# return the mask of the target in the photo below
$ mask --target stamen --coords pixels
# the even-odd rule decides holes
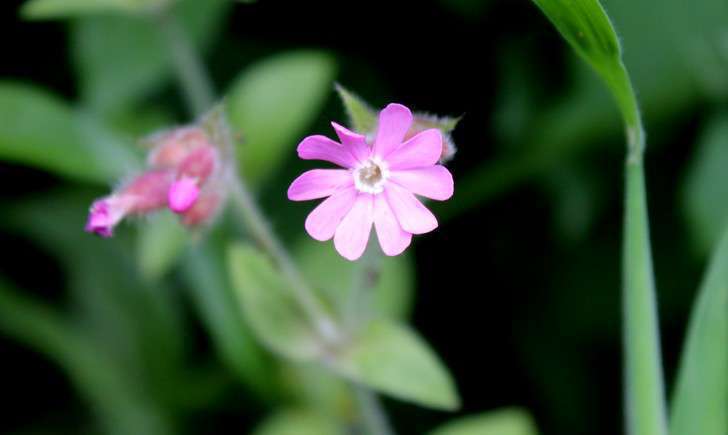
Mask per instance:
[[[354,173],[354,178],[355,184],[358,190],[363,192],[376,194],[383,191],[383,185],[388,175],[388,171],[384,163],[376,159],[370,159],[360,166]]]

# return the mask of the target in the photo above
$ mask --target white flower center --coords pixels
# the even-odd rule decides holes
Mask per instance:
[[[377,157],[372,157],[360,165],[353,171],[353,175],[356,188],[362,192],[376,194],[381,193],[383,190],[385,182],[389,175],[389,171],[385,162]]]

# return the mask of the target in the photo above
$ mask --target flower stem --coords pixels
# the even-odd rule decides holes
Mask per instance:
[[[357,384],[351,383],[359,407],[366,432],[370,435],[393,435],[395,434],[389,422],[378,397],[374,392]]]
[[[353,279],[344,310],[344,319],[346,323],[347,333],[354,333],[365,322],[373,318],[373,292],[379,280],[382,262],[382,256],[375,246],[374,236],[372,235],[370,246],[359,261]],[[362,421],[366,431],[371,435],[394,435],[395,433],[391,426],[377,394],[359,384],[351,382],[351,388],[355,395]]]
[[[254,200],[248,188],[240,177],[235,177],[235,182],[232,183],[232,200],[245,225],[261,246],[271,255],[278,265],[282,273],[288,282],[293,296],[312,322],[321,338],[329,343],[338,341],[341,335],[336,324],[301,275],[287,251],[275,235]]]
[[[187,34],[171,11],[166,8],[157,13],[156,17],[161,32],[169,48],[171,58],[177,78],[184,95],[185,101],[192,115],[196,117],[201,115],[211,108],[214,103],[215,97],[214,88],[203,63]]]

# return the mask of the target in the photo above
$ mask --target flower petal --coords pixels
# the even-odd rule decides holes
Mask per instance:
[[[389,256],[396,256],[403,252],[411,243],[412,234],[407,232],[402,229],[384,195],[376,195],[374,199],[374,223],[379,242],[383,252]]]
[[[384,158],[401,145],[404,138],[412,123],[413,119],[412,114],[408,108],[402,105],[393,103],[388,105],[380,112],[376,137],[374,144],[374,154]]]
[[[354,158],[361,162],[366,161],[369,157],[371,153],[371,148],[366,141],[366,136],[351,131],[337,123],[331,122],[332,125],[343,146],[347,148]]]
[[[330,196],[339,188],[353,182],[352,174],[347,170],[341,169],[315,169],[305,172],[293,181],[288,190],[288,199],[295,201],[299,201],[315,199]]]
[[[340,189],[317,206],[308,216],[305,222],[305,227],[310,236],[315,239],[321,241],[325,241],[333,238],[337,228],[344,217],[351,209],[357,197],[357,191],[353,187]]]
[[[404,143],[398,148],[391,152],[386,159],[390,169],[406,169],[426,167],[431,166],[436,164],[440,158],[442,153],[442,135],[440,131],[436,129],[429,129],[419,133]]]
[[[422,234],[434,230],[438,225],[436,218],[412,193],[395,183],[387,183],[384,190],[387,200],[399,223],[403,230],[413,234]]]
[[[360,193],[357,197],[354,205],[346,216],[342,220],[336,230],[334,237],[334,244],[337,251],[346,259],[353,261],[359,258],[363,253],[366,248],[369,238],[373,221],[373,195],[365,193]]]
[[[443,165],[436,165],[431,167],[403,170],[397,170],[391,171],[389,180],[396,183],[415,194],[436,200],[447,200],[453,195],[454,187],[454,182],[451,174]]]
[[[321,160],[331,162],[345,168],[353,168],[358,162],[351,153],[348,148],[322,135],[307,136],[299,145],[297,149],[299,157],[306,160]]]

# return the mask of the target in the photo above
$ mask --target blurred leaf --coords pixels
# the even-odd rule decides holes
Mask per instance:
[[[597,0],[534,0],[544,13],[577,53],[602,75],[610,75],[615,63],[620,63],[620,49],[616,34],[603,8]]]
[[[5,213],[3,223],[20,234],[27,236],[58,258],[67,273],[74,317],[88,339],[93,341],[96,351],[105,353],[123,370],[133,372],[137,383],[150,391],[160,403],[170,404],[177,399],[173,397],[187,378],[183,376],[182,361],[186,331],[180,317],[179,308],[169,288],[158,282],[153,288],[140,280],[129,245],[121,233],[112,239],[100,239],[82,231],[86,211],[91,199],[86,195],[56,193],[40,197],[9,208]]]
[[[178,220],[180,219],[171,212],[165,211],[153,216],[139,228],[137,244],[137,258],[142,276],[151,281],[155,281],[161,278],[176,262],[182,253],[189,239],[187,231]]]
[[[313,242],[309,237],[302,237],[295,246],[295,255],[302,270],[309,283],[322,293],[338,307],[345,309],[356,274],[359,273],[360,264],[343,259],[329,244]],[[376,315],[382,315],[388,318],[402,320],[406,319],[411,311],[414,293],[414,267],[410,256],[406,254],[394,257],[380,258],[381,267],[379,275],[376,279],[376,287],[366,290],[373,295],[373,309]]]
[[[353,130],[361,134],[366,134],[373,133],[376,127],[377,121],[377,112],[367,103],[357,95],[349,91],[337,83],[335,88],[349,117],[349,122],[348,126]]]
[[[344,376],[371,388],[400,399],[437,409],[450,410],[457,409],[460,404],[453,380],[445,367],[428,345],[413,331],[406,327],[383,320],[373,321],[360,335],[355,337],[349,347],[340,350],[328,361],[332,368]]]
[[[325,416],[310,410],[290,410],[280,411],[267,419],[253,431],[253,435],[339,435],[344,432],[344,428],[340,427],[333,421]]]
[[[162,38],[158,23],[150,17],[132,17],[113,15],[83,18],[73,23],[71,38],[71,44],[74,59],[80,80],[80,87],[83,101],[95,111],[106,114],[129,109],[165,85],[172,75],[172,67],[169,50]],[[174,13],[198,49],[207,48],[219,32],[231,2],[227,0],[183,0],[175,4]]]
[[[167,0],[57,0],[30,0],[25,2],[21,9],[21,13],[24,18],[31,19],[41,19],[64,18],[80,15],[110,12],[120,12],[127,13],[138,12],[147,8],[152,8],[156,5]]]
[[[351,415],[354,404],[351,388],[345,379],[333,373],[325,367],[319,364],[299,363],[288,361],[282,365],[281,376],[283,386],[294,403],[300,403],[329,415],[344,416]]]
[[[189,284],[190,295],[202,321],[206,328],[220,357],[233,372],[260,397],[269,398],[274,387],[272,384],[271,363],[255,340],[241,313],[223,260],[223,256],[215,243],[209,240],[202,244],[192,247],[184,259],[182,271]]]
[[[34,87],[12,82],[0,82],[0,135],[0,158],[40,168],[62,176],[84,181],[105,182],[115,179],[136,166],[138,161],[127,142],[100,124],[90,115],[74,113],[72,109],[54,96]]]
[[[5,334],[44,354],[64,369],[78,390],[90,404],[101,420],[105,433],[116,435],[138,434],[143,435],[161,435],[173,433],[166,415],[155,403],[151,401],[131,374],[120,369],[115,360],[99,349],[79,331],[72,327],[50,308],[19,294],[4,280],[0,279],[0,331]]]
[[[531,417],[526,411],[515,408],[501,409],[467,417],[463,417],[448,423],[429,434],[431,435],[537,435],[538,431]]]
[[[612,24],[598,0],[534,0],[544,13],[576,52],[593,67],[609,87],[620,108],[626,125],[628,129],[635,129],[639,122],[639,113],[629,77],[622,62],[620,45]],[[639,135],[643,132],[629,131],[628,135]],[[642,152],[641,148],[631,151],[638,154]],[[638,146],[630,141],[630,145]]]
[[[298,51],[280,54],[252,65],[236,81],[227,96],[229,120],[235,132],[243,141],[238,154],[242,168],[242,175],[253,185],[259,184],[274,173],[285,160],[293,156],[295,147],[307,127],[316,118],[328,94],[336,69],[333,58],[324,52],[308,51]]]
[[[675,435],[709,434],[720,435],[728,434],[728,349],[726,345],[728,341],[728,231],[726,231],[716,249],[698,294],[692,313],[681,360],[672,406],[670,434]]]
[[[644,174],[642,161],[645,143],[643,126],[639,108],[629,75],[622,62],[620,47],[614,30],[605,12],[597,0],[534,0],[576,52],[593,67],[607,84],[621,111],[627,138],[627,156],[625,190],[625,215],[623,251],[623,279],[625,378],[625,412],[627,433],[634,435],[649,434],[658,435],[667,433],[667,423],[654,281]]]
[[[682,197],[683,206],[688,219],[689,229],[700,253],[707,253],[719,237],[728,220],[728,185],[725,181],[725,172],[728,167],[728,113],[724,112],[712,117],[705,127],[699,138],[695,153],[689,165]]]
[[[274,352],[295,360],[312,360],[319,356],[322,350],[307,320],[286,291],[284,283],[280,275],[265,255],[251,246],[240,244],[230,247],[228,254],[228,265],[234,287],[246,319],[260,340]]]

